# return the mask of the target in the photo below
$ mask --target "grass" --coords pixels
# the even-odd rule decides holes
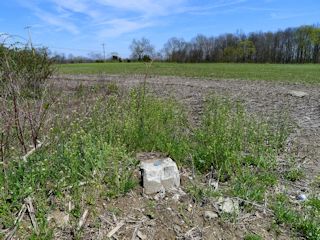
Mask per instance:
[[[249,234],[245,236],[244,239],[245,240],[262,240],[263,238],[255,234]]]
[[[248,115],[240,103],[235,104],[227,100],[214,97],[208,98],[199,126],[191,126],[188,122],[187,113],[183,106],[174,100],[157,98],[149,94],[143,86],[132,90],[127,94],[121,94],[118,87],[114,84],[107,86],[108,95],[100,95],[94,92],[95,102],[90,106],[84,102],[92,88],[79,87],[73,98],[85,104],[86,112],[79,108],[67,116],[58,117],[48,136],[50,144],[42,148],[29,158],[27,164],[16,156],[12,156],[7,167],[0,169],[7,174],[0,175],[0,225],[4,228],[11,227],[24,199],[29,196],[33,198],[42,238],[36,237],[32,231],[22,228],[18,233],[22,238],[41,239],[52,239],[54,230],[46,220],[48,213],[55,209],[63,209],[70,200],[75,208],[70,212],[73,225],[77,223],[85,209],[97,206],[101,200],[120,197],[137,186],[139,180],[135,176],[138,162],[135,158],[136,153],[142,151],[159,151],[172,157],[179,165],[190,169],[195,168],[196,174],[202,176],[210,172],[213,177],[229,186],[221,192],[215,192],[196,183],[186,190],[200,203],[203,199],[223,195],[240,197],[246,200],[262,203],[265,195],[277,182],[280,177],[276,170],[276,158],[289,131],[285,122],[276,124]],[[303,213],[309,219],[295,223],[296,213],[286,213],[287,205],[284,200],[275,199],[274,209],[278,224],[288,224],[305,236],[318,236],[317,215],[311,215],[316,211]],[[319,209],[319,203],[316,199],[305,207]],[[254,236],[248,236],[248,239],[260,239]],[[290,178],[296,178],[295,172]]]
[[[277,158],[290,131],[287,122],[280,117],[272,122],[247,114],[242,104],[213,96],[207,99],[198,124],[192,126],[188,121],[188,113],[183,106],[173,99],[158,98],[148,93],[145,84],[124,93],[115,83],[90,87],[81,85],[75,88],[75,92],[60,96],[54,113],[50,114],[53,124],[44,125],[44,130],[48,143],[29,157],[27,161],[23,161],[15,145],[0,145],[8,151],[0,166],[0,238],[3,230],[14,227],[16,217],[25,199],[31,197],[36,210],[36,217],[40,230],[40,236],[36,235],[26,218],[21,222],[15,237],[23,239],[53,239],[57,229],[47,221],[48,214],[54,211],[61,211],[70,215],[70,230],[75,239],[81,239],[82,231],[74,231],[76,226],[85,209],[90,209],[90,218],[95,218],[101,208],[101,202],[123,196],[137,186],[139,180],[136,153],[158,151],[173,158],[177,164],[195,174],[195,178],[187,182],[185,189],[198,205],[220,197],[238,197],[242,214],[252,211],[255,206],[266,204],[265,199],[268,195],[268,207],[273,207],[274,221],[278,226],[289,228],[307,239],[319,239],[320,231],[319,226],[320,200],[315,196],[309,195],[307,201],[300,203],[294,203],[285,195],[272,196],[275,184],[279,181],[296,181],[303,177],[301,170],[295,166],[294,160],[282,174],[277,171]],[[149,70],[151,74],[195,77],[291,81],[318,83],[318,65],[214,64],[179,64],[155,63]],[[60,72],[77,74],[84,73],[144,74],[146,70],[144,63],[107,63],[105,64],[86,64],[60,65]],[[151,218],[155,218],[156,201],[148,201],[146,214]],[[237,222],[237,214],[222,214],[221,221]],[[186,217],[184,203],[178,207],[181,215],[189,225],[193,222]],[[208,179],[219,182],[219,190],[213,189],[208,183]],[[108,208],[115,214],[121,214],[122,208]],[[244,239],[262,239],[257,235],[249,234]],[[320,186],[318,179],[313,186]],[[4,128],[4,123],[0,123],[0,127]]]
[[[164,63],[154,62],[150,70],[152,75],[171,76],[193,77],[198,78],[221,79],[261,80],[272,81],[278,81],[295,83],[297,82],[301,83],[316,84],[320,83],[320,64],[305,64],[301,65],[295,64],[244,64],[222,63],[181,64],[175,63]],[[123,74],[127,75],[136,74],[145,74],[145,64],[133,62],[134,63],[96,63],[74,64],[67,64],[57,65],[59,72],[65,74]]]
[[[98,200],[113,198],[123,195],[137,185],[138,179],[134,177],[134,172],[137,168],[137,161],[134,157],[136,151],[146,151],[161,150],[179,158],[184,150],[184,145],[177,142],[184,138],[183,128],[185,119],[178,104],[169,100],[163,100],[142,94],[141,89],[133,90],[128,97],[122,97],[115,93],[116,88],[111,86],[113,94],[106,97],[97,98],[95,103],[85,112],[76,111],[68,117],[64,116],[61,120],[57,120],[49,135],[49,145],[41,149],[29,158],[27,164],[17,157],[12,156],[7,167],[2,165],[0,170],[7,174],[0,174],[0,225],[4,228],[8,228],[13,225],[16,213],[26,197],[31,196],[37,209],[37,217],[42,235],[47,239],[53,237],[45,217],[52,209],[63,209],[68,198],[75,206],[71,213],[73,219],[76,223],[86,207],[96,205]],[[78,89],[85,94],[79,97],[80,100],[86,93],[84,89]],[[25,237],[30,233],[19,232]],[[54,199],[55,204],[50,203]]]
[[[282,224],[288,226],[292,229],[298,232],[299,234],[307,239],[316,240],[320,239],[320,200],[317,198],[312,198],[312,197],[305,202],[302,207],[300,206],[299,208],[290,202],[287,196],[281,194],[276,196],[276,200],[274,206],[274,211],[277,224]]]

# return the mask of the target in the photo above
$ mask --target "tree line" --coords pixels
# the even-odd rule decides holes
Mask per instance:
[[[257,63],[320,63],[320,26],[303,26],[295,28],[288,28],[284,30],[280,30],[275,32],[253,32],[248,34],[242,33],[231,34],[231,33],[208,37],[200,34],[190,41],[185,41],[184,39],[174,37],[169,39],[165,44],[161,52],[156,54],[153,47],[148,39],[134,40],[130,46],[132,53],[132,58],[138,60],[142,60],[148,56],[151,56],[156,59],[161,59],[171,62],[188,62],[192,63],[209,62],[235,62],[244,63],[248,62]]]
[[[306,25],[301,27],[289,28],[272,32],[254,32],[246,34],[242,32],[222,34],[218,36],[207,36],[199,34],[189,41],[175,37],[171,38],[166,42],[161,50],[157,52],[149,39],[143,38],[138,40],[134,39],[129,47],[131,54],[130,59],[122,59],[116,52],[112,52],[110,57],[105,59],[102,54],[93,52],[89,53],[88,56],[74,56],[71,54],[67,57],[63,54],[48,52],[48,54],[55,63],[82,63],[86,62],[123,61],[130,62],[131,60],[142,61],[148,61],[151,59],[171,62],[190,63],[213,62],[253,63],[320,63],[320,25]],[[0,46],[5,47],[1,43]]]

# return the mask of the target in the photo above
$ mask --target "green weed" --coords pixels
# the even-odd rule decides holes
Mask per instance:
[[[277,177],[275,173],[276,163],[276,157],[282,146],[282,142],[289,131],[285,125],[281,125],[277,128],[246,113],[240,103],[235,104],[227,100],[212,98],[207,105],[200,128],[195,131],[193,150],[193,158],[196,168],[201,172],[207,172],[212,168],[220,181],[227,181],[231,180],[233,187],[233,193],[246,199],[251,199],[257,201],[262,201],[266,190],[277,182]]]
[[[302,170],[298,168],[292,167],[294,168],[289,169],[285,174],[285,178],[288,180],[293,182],[296,181],[300,180],[304,175]]]
[[[260,240],[264,239],[260,236],[255,234],[249,234],[245,236],[244,239],[245,240]]]
[[[283,195],[278,195],[274,207],[274,211],[277,223],[286,225],[297,231],[297,233],[301,235],[307,239],[314,240],[320,239],[320,199],[312,198],[307,201],[306,202],[303,207],[300,211],[294,210],[294,208],[290,203],[287,197]]]

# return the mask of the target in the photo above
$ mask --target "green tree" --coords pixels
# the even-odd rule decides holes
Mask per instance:
[[[253,59],[253,57],[256,53],[256,49],[253,42],[249,40],[244,40],[239,43],[237,51],[242,62],[251,62]]]

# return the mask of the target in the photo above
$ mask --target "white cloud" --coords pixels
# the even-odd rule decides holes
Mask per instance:
[[[52,0],[50,1],[56,5],[56,7],[60,8],[63,13],[63,10],[66,11],[79,13],[90,16],[90,17],[95,18],[99,16],[99,11],[92,9],[91,5],[87,1],[71,0]]]
[[[71,33],[76,34],[78,34],[80,31],[76,25],[65,18],[61,16],[58,16],[42,10],[38,9],[35,13],[36,16],[46,23],[53,26],[57,27],[57,30],[66,30]]]
[[[175,8],[176,8],[186,3],[186,0],[178,0],[174,1],[170,0],[139,0],[141,1],[133,0],[97,0],[97,2],[103,5],[111,7],[118,9],[123,10],[140,13],[145,15],[148,16],[154,16],[167,15],[173,12],[175,12]]]
[[[62,31],[60,30],[65,30],[73,34],[78,34],[80,31],[76,24],[71,21],[68,14],[63,14],[55,12],[52,12],[48,10],[45,10],[39,6],[39,5],[35,0],[31,0],[27,2],[22,0],[18,0],[21,5],[29,10],[37,17],[42,21],[36,24],[39,28],[40,27],[48,28],[48,26],[53,26],[57,30]]]
[[[105,0],[46,0],[46,6],[42,2],[42,6],[38,0],[33,0],[26,2],[20,0],[20,3],[25,7],[32,11],[34,15],[38,17],[42,22],[54,27],[58,30],[64,30],[74,34],[79,34],[81,29],[86,28],[100,36],[116,36],[148,27],[154,25],[154,18],[170,14],[187,1],[185,0],[175,0],[177,1],[165,0],[162,1],[158,0],[142,0],[138,1],[134,0],[121,0],[123,1]],[[126,15],[134,16],[132,18],[127,18]]]
[[[291,19],[292,18],[303,17],[312,15],[315,14],[310,12],[306,13],[302,12],[297,13],[291,12],[274,12],[270,14],[270,16],[272,19],[279,20]]]
[[[112,19],[103,23],[104,29],[100,30],[98,34],[100,38],[107,38],[105,37],[112,38],[117,37],[123,35],[121,34],[137,31],[137,30],[152,26],[153,25],[151,22],[147,21],[132,21],[125,19]]]
[[[96,35],[100,37],[111,36],[119,36],[131,32],[154,26],[159,23],[158,19],[165,16],[188,13],[201,13],[213,11],[221,11],[221,9],[246,2],[247,0],[216,0],[210,1],[206,4],[196,4],[191,0],[100,0],[47,0],[43,1],[37,0],[33,0],[27,1],[19,0],[23,5],[33,12],[34,15],[47,25],[55,27],[58,30],[64,30],[73,34],[77,34],[84,31],[89,31],[91,35]]]

